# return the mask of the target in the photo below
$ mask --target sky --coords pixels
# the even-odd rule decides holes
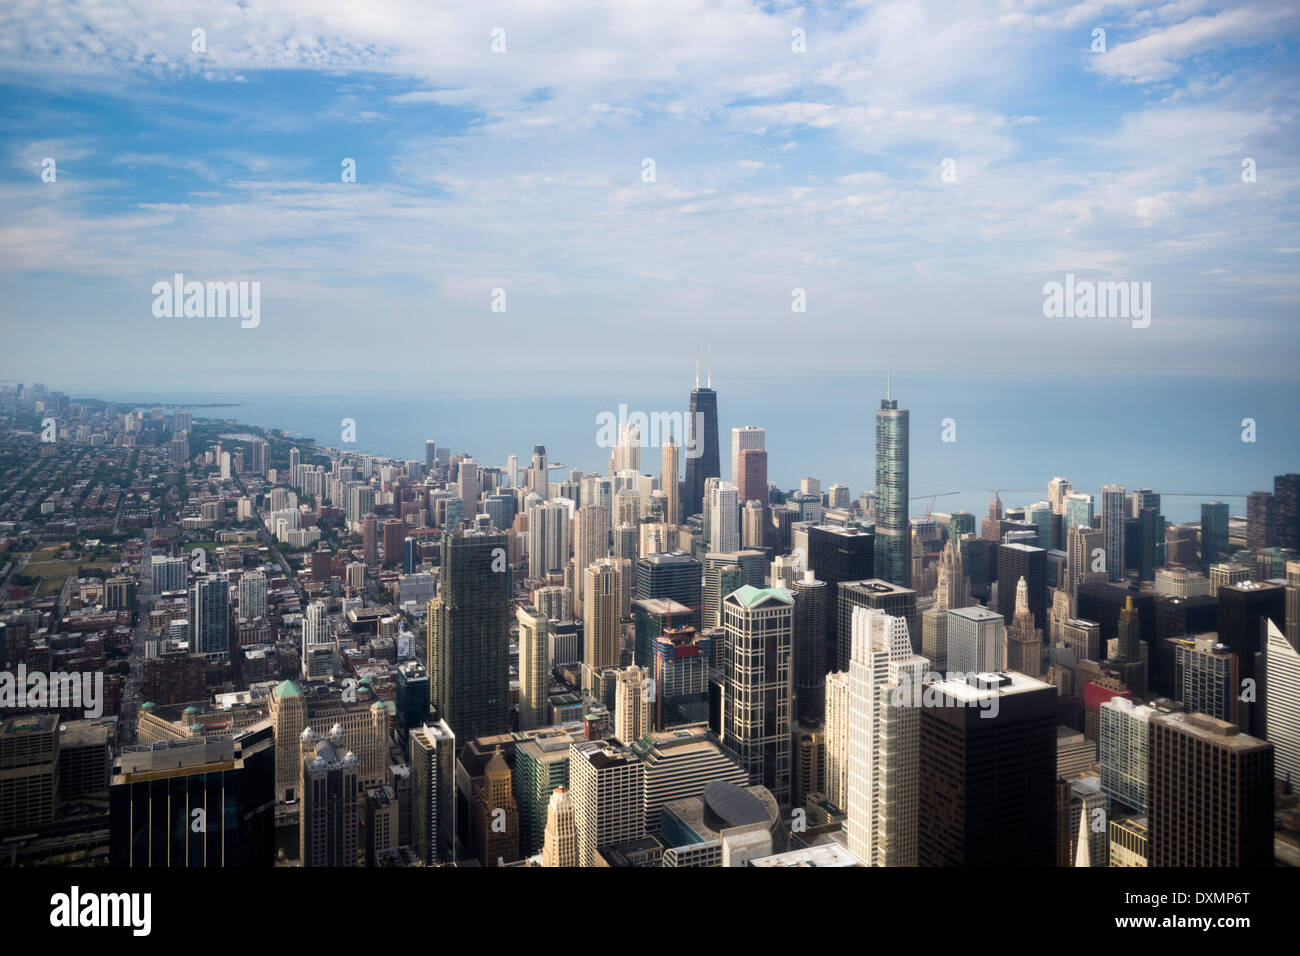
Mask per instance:
[[[1145,374],[1293,379],[1300,347],[1299,7],[1293,2],[918,2],[802,4],[691,0],[604,3],[244,2],[5,2],[0,12],[0,379],[48,382],[67,391],[334,391],[456,387],[563,387],[670,373],[688,384],[698,346],[713,345],[715,366],[734,373],[882,375],[889,354],[899,368],[1072,378]],[[153,285],[180,272],[186,280],[259,282],[261,319],[155,317]],[[1044,285],[1076,280],[1150,283],[1151,320],[1044,316]]]

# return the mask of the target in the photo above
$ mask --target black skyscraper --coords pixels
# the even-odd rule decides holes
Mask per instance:
[[[1014,617],[1017,587],[1020,577],[1024,577],[1027,585],[1029,609],[1033,614],[1036,627],[1047,633],[1046,601],[1046,578],[1047,552],[1044,548],[1015,544],[1005,544],[998,547],[998,610],[1009,625]]]
[[[838,582],[874,579],[874,559],[875,555],[874,534],[856,527],[814,526],[808,529],[808,549],[807,564],[818,580],[827,582],[825,642],[826,647],[824,660],[829,670],[847,669],[847,656],[842,663],[836,598]]]
[[[1258,700],[1262,694],[1261,668],[1256,665],[1256,657],[1263,643],[1264,618],[1269,617],[1278,628],[1285,630],[1285,588],[1272,584],[1256,582],[1241,582],[1237,584],[1221,586],[1218,591],[1218,638],[1237,653],[1241,678],[1254,678],[1256,690],[1253,699],[1242,702],[1249,718],[1243,729],[1257,737],[1264,737],[1263,714]]]
[[[968,683],[944,682],[937,686],[954,688],[937,696],[937,706],[920,707],[918,805],[918,864],[922,866],[1052,866],[1055,860],[1055,801],[1057,718],[1055,688],[1019,674],[973,675]]]
[[[685,497],[682,505],[683,517],[702,513],[705,483],[709,477],[720,477],[719,442],[716,392],[709,387],[699,388],[697,376],[696,388],[691,392],[689,420],[687,424],[688,436],[686,451],[685,486]]]
[[[1300,551],[1300,512],[1297,507],[1300,502],[1300,474],[1291,473],[1274,477],[1274,513],[1275,539],[1277,546]]]

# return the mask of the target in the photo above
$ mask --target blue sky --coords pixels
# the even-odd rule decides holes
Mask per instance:
[[[337,389],[340,377],[369,389],[462,381],[486,365],[507,376],[689,373],[696,344],[713,344],[717,369],[804,373],[822,369],[878,375],[888,351],[913,368],[1077,376],[1152,372],[1293,378],[1300,339],[1297,9],[1294,4],[970,2],[797,5],[733,0],[530,4],[288,3],[7,3],[0,12],[0,211],[0,297],[4,310],[0,377],[99,388]],[[155,319],[153,282],[182,272],[187,279],[260,281],[263,318],[255,330],[228,319]],[[1151,282],[1153,323],[1043,317],[1043,285],[1070,272],[1083,279]],[[341,160],[356,159],[357,182],[340,182]],[[806,290],[807,312],[790,311],[794,288]],[[41,181],[43,158],[56,160],[57,181]],[[1242,159],[1255,160],[1257,181],[1241,182]],[[1094,28],[1106,30],[1106,52],[1091,52]],[[506,290],[506,312],[490,310],[496,288]],[[943,160],[955,160],[956,182],[941,180]],[[193,52],[193,29],[205,30],[206,51]],[[495,29],[504,30],[505,51],[491,51]],[[642,181],[645,158],[654,159],[655,181]]]

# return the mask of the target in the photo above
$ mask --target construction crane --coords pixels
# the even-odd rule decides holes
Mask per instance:
[[[924,517],[929,518],[931,514],[933,503],[939,497],[961,494],[957,490],[944,493],[938,493],[931,495],[914,496],[908,500],[920,500],[929,499],[929,503],[925,511]]]

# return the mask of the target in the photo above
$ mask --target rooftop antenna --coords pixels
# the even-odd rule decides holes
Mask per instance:
[[[697,347],[696,363],[695,378],[695,387],[698,391],[699,385],[699,368],[700,360],[698,346]]]
[[[892,352],[889,356],[887,382],[887,400],[892,399]]]
[[[706,387],[711,389],[711,345],[707,347],[708,362],[707,369],[707,385]]]

